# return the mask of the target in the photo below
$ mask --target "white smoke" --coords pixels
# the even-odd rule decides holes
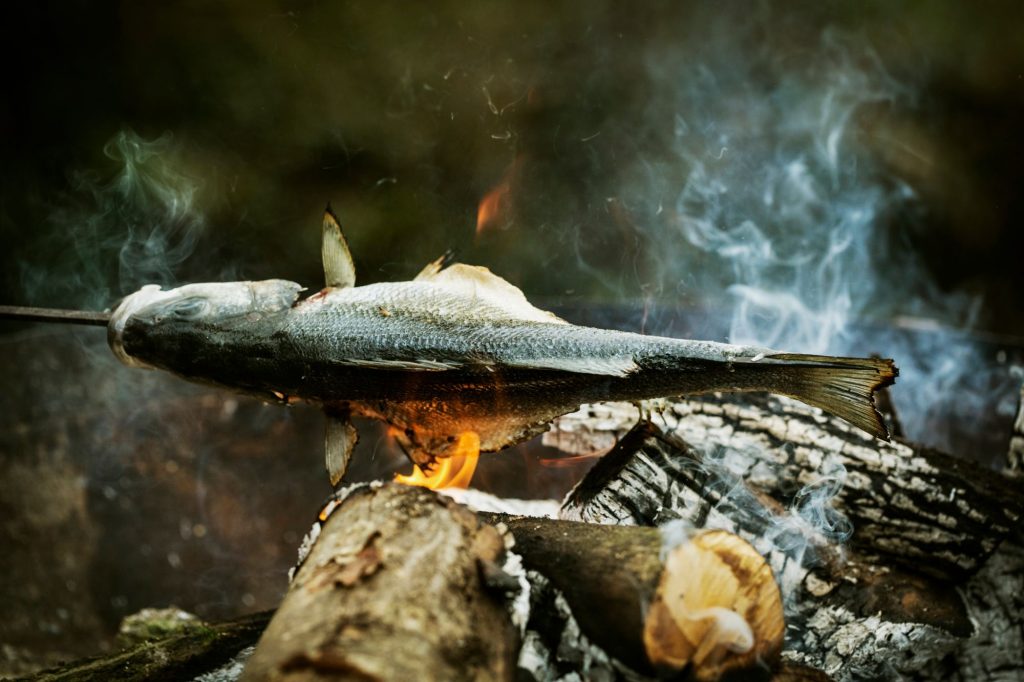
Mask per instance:
[[[750,455],[725,447],[699,448],[701,454],[699,468],[704,474],[704,489],[715,502],[707,514],[702,527],[717,528],[738,533],[752,544],[769,562],[779,585],[787,613],[794,614],[801,609],[800,593],[807,570],[822,564],[824,550],[834,559],[842,558],[842,546],[853,533],[853,524],[834,504],[846,481],[847,472],[841,461],[832,457],[826,458],[815,473],[813,481],[798,490],[784,510],[769,509],[743,478],[751,464]],[[664,541],[684,539],[694,532],[688,521],[677,521],[662,530]]]
[[[648,166],[628,199],[633,206],[648,205],[646,220],[659,247],[651,253],[663,291],[683,291],[687,297],[728,312],[728,341],[799,352],[894,357],[902,372],[893,395],[910,438],[952,450],[955,427],[943,422],[951,416],[1012,411],[1012,401],[998,401],[998,396],[1014,394],[1005,367],[998,367],[968,338],[893,328],[900,317],[924,318],[956,330],[974,323],[977,300],[942,293],[909,245],[910,230],[923,229],[923,207],[913,188],[879,160],[879,145],[862,122],[865,113],[915,106],[915,85],[894,78],[864,38],[827,30],[796,57],[774,47],[761,50],[744,43],[754,33],[739,26],[711,29],[705,45],[675,56],[652,52],[650,69],[667,100],[651,105],[655,111],[672,110],[661,122],[671,129],[672,155]],[[665,197],[656,207],[650,197]]]
[[[833,351],[844,341],[850,319],[863,314],[873,302],[888,255],[878,233],[880,212],[914,199],[906,185],[884,185],[851,139],[851,122],[859,108],[906,96],[904,90],[890,78],[870,51],[858,48],[863,59],[856,65],[850,62],[851,49],[835,36],[827,33],[817,62],[802,69],[785,66],[770,91],[738,88],[734,78],[721,83],[705,70],[689,88],[675,123],[676,151],[689,173],[675,203],[675,224],[690,253],[712,254],[716,259],[704,267],[715,272],[715,284],[733,297],[730,340],[819,353]],[[700,108],[684,105],[695,100],[703,103]]]
[[[150,141],[126,128],[110,139],[102,150],[113,166],[106,171],[76,170],[69,176],[72,189],[58,204],[50,217],[49,236],[22,265],[21,281],[29,300],[48,299],[63,307],[105,308],[119,296],[151,282],[167,286],[176,282],[175,270],[192,254],[206,224],[199,202],[202,183],[187,170],[189,164],[183,149],[168,132]]]

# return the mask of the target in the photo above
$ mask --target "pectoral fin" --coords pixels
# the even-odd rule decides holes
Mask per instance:
[[[325,411],[326,420],[325,441],[325,459],[326,467],[332,487],[337,487],[347,469],[353,451],[358,439],[358,433],[351,423],[348,412],[332,411]]]
[[[346,240],[339,221],[328,205],[324,213],[322,235],[322,259],[325,273],[326,283],[328,287],[342,288],[354,286],[356,280],[354,263]]]

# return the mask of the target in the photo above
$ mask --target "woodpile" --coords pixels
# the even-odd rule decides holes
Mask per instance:
[[[769,396],[708,396],[700,400],[665,400],[647,413],[637,428],[638,409],[628,405],[595,405],[563,418],[544,439],[568,452],[585,453],[619,440],[566,499],[562,515],[594,523],[660,525],[679,519],[699,527],[726,528],[749,540],[768,557],[786,597],[788,635],[782,659],[814,666],[839,679],[890,678],[906,675],[930,679],[1018,679],[1024,672],[1022,617],[1024,575],[1019,528],[1022,501],[1016,479],[900,440],[888,443],[866,438],[842,422],[793,401]]]
[[[471,510],[429,490],[393,484],[362,484],[335,494],[307,539],[287,594],[252,651],[240,638],[229,639],[231,649],[202,653],[208,661],[225,661],[219,678],[251,680],[538,680],[755,679],[788,680],[931,679],[939,680],[1018,679],[1024,674],[1024,556],[1019,529],[1022,506],[1018,477],[990,471],[910,443],[876,441],[813,408],[775,397],[707,396],[700,400],[672,400],[644,406],[592,405],[558,420],[544,440],[571,455],[604,455],[563,502],[558,519]]]

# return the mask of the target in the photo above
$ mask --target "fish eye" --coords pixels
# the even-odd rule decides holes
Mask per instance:
[[[168,313],[180,319],[194,319],[202,315],[209,307],[208,301],[199,297],[188,297],[172,305]]]

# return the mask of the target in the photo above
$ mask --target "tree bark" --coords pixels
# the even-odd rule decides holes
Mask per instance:
[[[819,499],[813,515],[788,509],[779,500],[749,483],[753,466],[741,458],[738,463],[719,453],[703,455],[679,439],[680,428],[668,436],[648,422],[627,433],[570,494],[562,509],[566,515],[597,523],[660,525],[675,519],[699,528],[724,528],[748,540],[769,559],[786,599],[788,635],[783,657],[788,661],[816,667],[839,679],[890,677],[898,671],[910,673],[952,652],[973,631],[962,599],[948,584],[933,577],[892,567],[887,558],[842,548],[828,538],[827,499]],[[780,475],[762,467],[756,480],[780,481]],[[839,498],[837,489],[823,491]]]
[[[562,594],[583,635],[607,654],[640,674],[675,672],[684,668],[692,680],[716,680],[727,674],[742,674],[748,679],[768,678],[781,648],[783,635],[782,605],[770,571],[753,548],[735,536],[721,531],[674,537],[653,528],[588,524],[541,518],[482,513],[481,517],[510,531],[515,541],[513,550],[522,557],[524,567],[539,574]],[[735,613],[749,626],[753,639],[750,649],[737,652],[712,644],[716,637],[721,643],[726,639],[721,630],[702,628],[700,632],[688,633],[690,643],[678,641],[681,633],[665,622],[669,611],[701,612],[694,621],[710,617],[707,612],[710,605]],[[550,606],[539,617],[556,617],[555,607]],[[713,627],[728,627],[731,621],[717,621]],[[713,652],[706,656],[694,655],[694,650]],[[740,587],[737,595],[730,594],[730,585]]]
[[[936,451],[898,441],[888,443],[871,438],[842,421],[794,401],[773,396],[746,395],[661,401],[645,416],[679,447],[694,453],[702,467],[710,462],[730,470],[757,494],[767,496],[787,508],[828,469],[844,479],[831,504],[857,528],[850,542],[866,556],[878,556],[883,563],[900,565],[941,578],[959,580],[977,571],[1002,540],[1015,533],[1024,509],[1024,502],[1007,477]],[[587,493],[589,483],[580,486],[564,508],[568,518],[630,518],[630,506],[660,507],[666,495],[671,496],[675,474],[636,462],[619,473],[620,482],[609,488],[585,515],[576,499]],[[629,404],[593,405],[559,420],[544,442],[576,455],[606,446],[638,421],[639,411]],[[605,457],[599,465],[605,475],[622,461]],[[660,520],[644,511],[648,523]]]
[[[125,680],[143,682],[178,682],[206,673],[229,661],[241,651],[255,643],[269,620],[271,613],[258,613],[222,623],[207,625],[197,631],[144,643],[110,655],[82,660],[38,673],[29,679],[41,682],[56,682],[65,680],[106,682],[110,680]]]
[[[244,671],[242,680],[511,680],[514,676],[518,638],[502,599],[485,585],[482,568],[494,565],[504,554],[503,540],[497,530],[480,522],[470,511],[425,489],[389,484],[358,488],[345,497],[322,525],[321,531]]]

